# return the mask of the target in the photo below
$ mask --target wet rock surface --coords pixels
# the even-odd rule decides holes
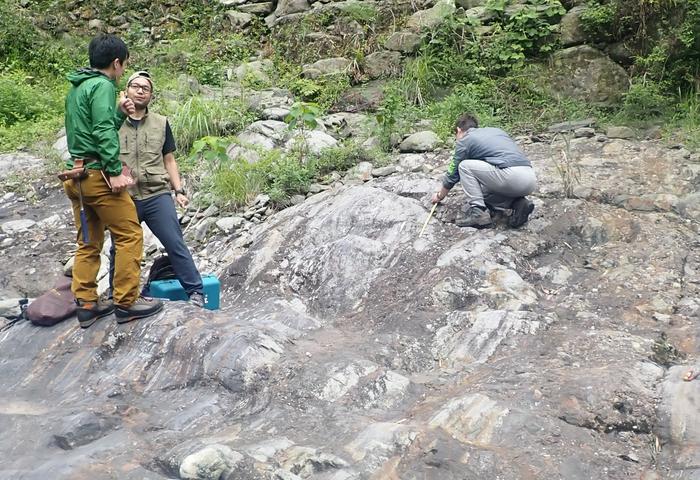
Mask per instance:
[[[309,479],[660,478],[696,479],[700,439],[696,421],[700,380],[682,381],[689,367],[697,370],[700,270],[697,218],[677,206],[696,193],[699,172],[685,152],[650,141],[579,139],[524,143],[541,181],[532,218],[524,228],[459,229],[452,222],[464,199],[457,186],[418,237],[449,152],[397,156],[395,171],[355,184],[326,186],[296,205],[272,215],[262,197],[244,214],[211,229],[195,247],[197,263],[221,276],[223,309],[214,313],[171,301],[157,317],[119,327],[111,316],[82,331],[73,319],[47,329],[20,322],[0,332],[0,442],[2,479],[160,479],[183,478]],[[0,232],[0,301],[45,291],[70,254],[74,235],[68,202],[54,186],[31,203],[6,198],[4,221],[30,219],[38,223],[22,231]],[[581,172],[571,199],[555,165],[564,149]],[[232,217],[224,211],[192,216],[194,224]],[[65,222],[40,224],[54,214]]]

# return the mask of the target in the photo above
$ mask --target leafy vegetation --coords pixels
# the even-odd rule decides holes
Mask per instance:
[[[651,82],[658,82],[667,93],[676,92],[678,88],[685,91],[692,89],[696,91],[700,88],[700,0],[590,0],[581,16],[582,24],[590,37],[610,41],[623,41],[637,50],[633,71],[634,75],[642,78],[647,86]]]
[[[191,96],[182,101],[172,104],[167,108],[160,110],[166,114],[170,108],[172,112],[169,116],[174,137],[181,152],[188,152],[197,139],[207,136],[222,136],[231,135],[253,121],[252,117],[246,106],[239,100],[222,99],[216,100],[210,100],[197,96]]]
[[[131,50],[130,69],[149,69],[157,86],[153,109],[169,116],[184,171],[212,196],[239,207],[262,191],[282,206],[294,194],[305,194],[312,182],[321,181],[333,171],[344,171],[361,161],[384,162],[387,156],[350,143],[315,156],[298,149],[286,155],[276,151],[260,152],[256,164],[224,155],[233,135],[257,118],[245,100],[251,90],[270,86],[289,89],[297,101],[288,120],[292,127],[313,128],[312,123],[330,109],[351,85],[365,80],[359,67],[367,55],[381,49],[390,33],[402,30],[412,7],[407,3],[381,2],[328,3],[313,14],[269,28],[257,16],[245,34],[233,28],[225,7],[217,2],[128,0],[114,4],[101,0],[73,6],[78,14],[71,18],[66,8],[57,8],[55,0],[0,0],[0,29],[4,37],[0,45],[0,152],[23,147],[41,149],[52,143],[63,122],[63,100],[68,87],[64,74],[87,63],[86,48],[91,30],[87,29],[87,10],[110,11],[110,17],[129,20],[120,31]],[[538,131],[551,123],[594,115],[600,123],[611,122],[638,126],[665,125],[675,140],[700,149],[700,0],[587,0],[581,18],[588,36],[598,42],[624,42],[631,51],[631,87],[617,108],[597,109],[584,102],[559,98],[544,82],[547,56],[559,48],[556,23],[565,11],[558,0],[487,0],[483,7],[483,22],[472,16],[453,14],[440,26],[427,31],[416,53],[404,58],[403,73],[385,83],[383,101],[376,114],[382,151],[387,152],[419,121],[427,121],[442,138],[452,137],[454,119],[466,110],[475,113],[485,125],[497,125],[515,133]],[[240,94],[226,93],[234,68],[254,57],[270,58],[274,65],[268,79],[244,78]],[[355,62],[350,74],[306,78],[301,75],[303,65],[337,55]],[[197,83],[208,85],[206,98],[198,94]],[[105,22],[115,28],[112,18]]]
[[[278,150],[264,151],[258,161],[251,163],[242,158],[229,158],[226,152],[230,142],[222,137],[204,137],[194,143],[190,156],[190,163],[198,165],[203,173],[195,176],[198,189],[212,193],[218,203],[235,207],[242,207],[260,193],[267,193],[274,203],[281,206],[287,205],[291,196],[298,194],[306,194],[312,182],[321,181],[329,174],[335,171],[344,171],[363,161],[374,161],[379,165],[385,157],[380,153],[369,151],[352,142],[326,150],[319,155],[310,155],[301,164],[293,152],[287,156]]]
[[[304,163],[309,152],[307,133],[310,130],[312,130],[318,126],[318,122],[321,112],[316,104],[303,102],[295,102],[292,106],[289,113],[285,119],[289,129],[298,131],[296,138],[295,149],[298,156],[299,163]]]

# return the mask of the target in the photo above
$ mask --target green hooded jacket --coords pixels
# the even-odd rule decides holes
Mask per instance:
[[[89,162],[86,166],[90,169],[103,169],[110,176],[118,176],[122,170],[120,159],[119,129],[126,117],[116,106],[116,83],[98,70],[83,68],[71,73],[67,77],[72,85],[65,102],[65,121],[68,149],[72,158],[66,162],[68,168],[73,168],[73,158],[93,158],[100,161]]]

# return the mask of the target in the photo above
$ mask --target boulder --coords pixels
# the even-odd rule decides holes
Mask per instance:
[[[349,112],[353,113],[362,112],[374,112],[380,107],[385,97],[384,90],[384,81],[380,80],[374,80],[362,85],[355,86],[344,92],[331,108],[331,112]]]
[[[595,118],[588,118],[586,119],[563,122],[551,125],[547,129],[548,132],[553,133],[561,133],[574,131],[581,128],[591,127],[595,126],[596,122]]]
[[[260,115],[263,119],[268,120],[284,121],[284,120],[290,112],[290,108],[278,107],[270,107],[272,108],[267,108],[262,111]]]
[[[363,182],[369,181],[372,177],[373,165],[369,162],[364,161],[359,163],[349,170],[346,176],[347,179],[351,181],[354,180],[359,180]]]
[[[255,16],[251,14],[233,10],[225,12],[230,21],[232,27],[242,29],[248,27],[251,23],[254,17]]]
[[[44,167],[44,159],[26,153],[19,152],[0,154],[0,171],[4,172],[5,176],[12,173],[26,173],[30,171],[36,172]],[[65,153],[62,153],[63,157],[65,158]],[[67,145],[65,151],[67,153]]]
[[[67,138],[64,134],[54,143],[52,147],[59,155],[62,161],[68,161],[71,157],[69,150],[68,152]]]
[[[552,80],[553,86],[565,96],[586,100],[596,105],[609,106],[619,102],[629,87],[629,78],[625,70],[600,51],[585,45],[570,48],[556,52],[553,56],[553,63]]]
[[[413,14],[408,20],[406,24],[407,28],[416,32],[433,30],[439,26],[456,11],[455,0],[439,0],[430,8],[425,10],[421,10]]]
[[[15,234],[23,232],[33,227],[38,222],[28,219],[21,219],[19,220],[13,220],[5,222],[0,225],[0,230],[7,234]]]
[[[365,57],[362,68],[365,74],[371,79],[375,79],[397,75],[401,69],[401,54],[393,51],[378,51],[380,52],[375,52]]]
[[[581,14],[586,10],[586,6],[577,6],[568,11],[562,18],[560,22],[560,40],[563,46],[568,47],[584,43],[586,39],[586,35],[581,24]]]
[[[271,88],[259,91],[247,92],[243,99],[249,107],[254,110],[261,111],[268,108],[283,108],[291,106],[293,102],[293,95],[288,90]]]
[[[308,78],[312,78],[312,79],[328,75],[340,75],[347,74],[349,69],[352,64],[352,61],[346,58],[338,57],[333,58],[328,58],[320,60],[312,64],[305,65],[303,66],[302,75]]]
[[[677,208],[680,214],[685,218],[691,219],[695,221],[700,221],[700,193],[692,193],[678,200]]]
[[[375,116],[358,113],[340,112],[327,115],[320,120],[325,126],[330,134],[334,135],[340,138],[352,138],[367,139],[379,127]]]
[[[466,10],[476,7],[484,5],[486,2],[486,0],[456,0],[455,2],[457,7],[460,7]]]
[[[400,143],[399,150],[403,153],[412,153],[429,152],[435,150],[436,147],[441,144],[439,137],[433,131],[420,131],[409,136]]]
[[[238,7],[241,12],[248,14],[259,15],[272,13],[274,9],[274,2],[260,2],[258,3],[253,3],[243,4]],[[302,1],[298,3],[303,3]]]
[[[390,35],[387,39],[384,45],[386,49],[412,55],[418,48],[422,40],[422,36],[410,31],[399,31]]]
[[[268,85],[270,82],[269,73],[274,69],[272,61],[267,59],[240,64],[234,72],[239,82],[252,85]]]
[[[287,15],[303,12],[309,10],[310,8],[309,2],[306,0],[280,0],[277,4],[274,14],[277,18]]]
[[[625,66],[629,66],[634,64],[637,52],[629,40],[622,41],[613,43],[607,46],[606,52],[613,61]]]
[[[636,137],[636,132],[632,128],[624,126],[609,126],[606,131],[606,136],[611,139],[630,139]]]
[[[211,445],[186,457],[181,464],[179,471],[180,478],[187,480],[219,480],[229,474],[244,457],[239,453],[232,451],[230,448],[223,445]]]
[[[299,147],[303,147],[309,153],[316,155],[320,154],[324,150],[337,146],[338,141],[330,135],[322,131],[316,130],[308,130],[303,133],[304,134],[292,133],[290,138],[285,144],[284,148],[289,151]]]
[[[493,30],[493,25],[485,25],[496,18],[496,13],[484,6],[476,6],[465,11],[465,16],[477,22],[476,32],[480,36],[490,35]]]

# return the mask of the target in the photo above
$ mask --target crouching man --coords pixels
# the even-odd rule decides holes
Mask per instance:
[[[497,128],[479,128],[477,119],[469,114],[464,114],[456,121],[456,145],[453,158],[443,179],[441,187],[432,197],[432,203],[438,203],[446,197],[450,189],[460,182],[467,199],[463,214],[457,217],[456,224],[461,227],[485,228],[493,224],[489,210],[512,210],[508,221],[509,227],[516,228],[525,224],[534,209],[534,204],[525,197],[535,190],[537,183],[536,177],[530,162],[522,151],[506,132]]]

